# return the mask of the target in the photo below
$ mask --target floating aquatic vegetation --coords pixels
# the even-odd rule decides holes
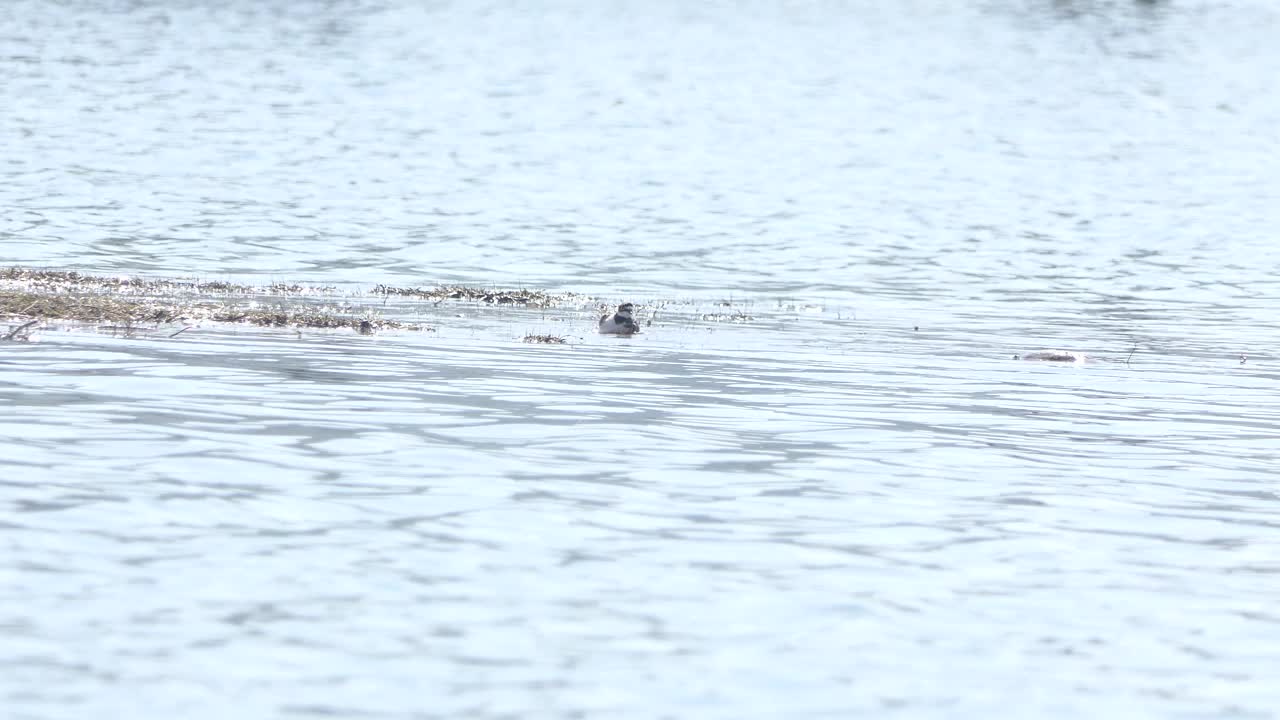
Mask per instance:
[[[209,314],[206,319],[217,322],[246,323],[261,326],[324,329],[351,328],[363,334],[371,334],[381,329],[430,330],[434,328],[418,323],[406,323],[379,317],[350,315],[333,312],[324,308],[312,308],[301,306],[289,308],[219,308]]]
[[[1029,353],[1019,356],[1015,354],[1014,359],[1033,361],[1058,362],[1083,362],[1087,359],[1084,354],[1071,351],[1055,350],[1047,350]]]
[[[503,305],[515,305],[531,307],[547,307],[572,303],[582,301],[582,296],[572,293],[550,293],[538,290],[518,289],[497,289],[455,285],[426,288],[408,287],[397,287],[380,284],[373,288],[372,294],[425,299],[439,302],[450,300],[472,301]]]
[[[0,288],[0,315],[51,320],[73,320],[89,322],[136,322],[165,323],[195,316],[195,307],[189,303],[171,301],[137,300],[97,294],[79,295],[66,293],[36,292]]]
[[[708,313],[700,315],[700,318],[705,321],[722,322],[750,322],[756,319],[752,316],[740,310],[729,313]]]
[[[290,306],[271,307],[231,305],[222,302],[173,299],[138,299],[98,293],[47,292],[7,289],[0,286],[0,316],[46,320],[61,320],[129,326],[144,324],[190,323],[204,321],[227,323],[243,323],[267,327],[287,327],[320,329],[349,328],[365,334],[385,329],[428,330],[433,328],[417,323],[409,323],[363,314],[355,314],[328,308],[308,306],[300,303]]]
[[[523,339],[524,343],[545,344],[567,344],[567,338],[551,335],[526,335]]]
[[[278,282],[262,286],[254,286],[218,281],[159,279],[86,275],[73,271],[48,270],[17,267],[0,269],[0,280],[12,284],[19,284],[31,289],[67,291],[71,290],[124,292],[136,294],[269,294],[273,295],[326,294],[335,293],[336,289],[330,286],[308,286]]]
[[[0,269],[0,316],[28,320],[56,320],[97,323],[112,327],[132,328],[140,324],[184,324],[174,337],[201,322],[240,323],[274,327],[317,328],[350,328],[365,335],[385,329],[433,330],[425,324],[390,320],[345,302],[337,307],[319,307],[308,296],[345,297],[336,287],[278,283],[258,286],[196,279],[161,279],[83,274],[75,271],[12,267]],[[459,285],[422,288],[379,284],[368,295],[429,300],[436,304],[450,299],[521,308],[579,305],[589,299],[573,293],[552,293],[540,290],[483,288]],[[264,306],[263,298],[280,298],[276,307]],[[347,299],[369,297],[358,291],[345,295]],[[532,342],[556,342],[550,339]]]

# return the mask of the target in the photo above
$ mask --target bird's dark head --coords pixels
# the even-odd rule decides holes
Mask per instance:
[[[618,312],[621,314],[631,314],[634,309],[633,303],[624,303],[618,307]]]

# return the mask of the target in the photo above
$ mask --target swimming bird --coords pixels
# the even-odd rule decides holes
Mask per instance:
[[[599,332],[603,334],[610,334],[626,336],[639,332],[639,326],[633,318],[633,304],[625,303],[618,307],[616,314],[611,316],[607,314],[601,317],[599,324]]]

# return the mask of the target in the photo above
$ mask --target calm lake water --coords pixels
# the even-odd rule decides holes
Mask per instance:
[[[182,333],[42,327],[30,343],[0,342],[0,716],[6,718],[694,718],[1275,717],[1280,710],[1280,363],[1280,44],[1280,8],[1269,0],[776,2],[123,2],[17,0],[0,7],[0,264],[74,269],[85,273],[331,284],[390,317],[428,322],[436,331],[375,334],[204,326]],[[596,298],[545,311],[379,299],[363,294],[377,284],[461,283],[579,292]],[[639,302],[646,332],[627,341],[594,335],[597,303]],[[1026,363],[1012,356],[1054,346],[1090,354],[1085,364]],[[526,332],[565,335],[569,345],[523,345]]]

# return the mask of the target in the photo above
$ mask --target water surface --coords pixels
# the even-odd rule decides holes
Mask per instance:
[[[378,282],[542,287],[640,303],[651,325],[630,341],[595,336],[596,299],[544,311],[354,298],[437,330],[374,335],[204,326],[188,331],[42,327],[32,343],[0,343],[0,629],[0,703],[15,717],[888,717],[1271,717],[1280,704],[1277,563],[1277,248],[1277,11],[1266,2],[911,2],[895,3],[538,3],[534,5],[16,2],[0,8],[1,260],[97,273],[332,284],[356,294]],[[1011,359],[1048,346],[1088,353],[1089,362],[1064,366]],[[527,333],[561,334],[569,345],[524,345]]]

